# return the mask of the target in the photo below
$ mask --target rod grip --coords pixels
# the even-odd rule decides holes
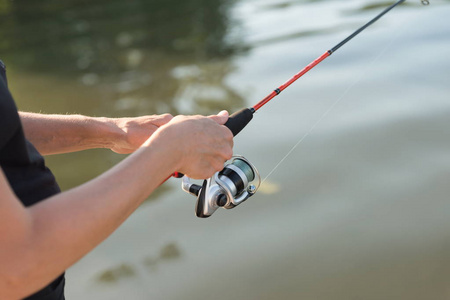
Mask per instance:
[[[232,114],[224,125],[228,128],[230,129],[234,136],[235,136],[252,120],[254,111],[248,108],[244,108]]]

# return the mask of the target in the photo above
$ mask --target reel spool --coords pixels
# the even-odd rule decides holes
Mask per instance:
[[[242,156],[233,156],[230,162],[226,163],[223,170],[214,174],[211,178],[204,180],[202,186],[196,184],[192,184],[190,178],[186,176],[183,177],[182,188],[185,191],[197,197],[196,209],[195,209],[197,217],[202,218],[206,218],[210,216],[220,207],[227,209],[232,209],[240,204],[256,193],[261,183],[261,178],[256,168],[247,159]],[[252,184],[255,180],[259,181],[257,185]]]

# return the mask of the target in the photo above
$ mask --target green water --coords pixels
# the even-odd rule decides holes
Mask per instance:
[[[197,219],[194,214],[195,199],[182,191],[176,178],[166,183],[113,235],[68,271],[67,299],[366,299],[448,299],[450,271],[450,101],[450,38],[449,1],[430,0],[431,5],[425,7],[411,0],[396,9],[321,64],[256,114],[253,121],[235,140],[235,153],[246,156],[267,179],[256,196],[232,211],[219,210],[208,220]],[[332,47],[392,2],[367,0],[331,1],[222,0],[37,1],[0,1],[0,58],[7,64],[10,86],[20,110],[50,113],[77,113],[98,116],[133,116],[168,112],[174,114],[212,114],[224,109],[232,111],[253,105],[321,54]],[[46,158],[64,190],[69,189],[102,173],[124,157],[105,150],[95,150]]]

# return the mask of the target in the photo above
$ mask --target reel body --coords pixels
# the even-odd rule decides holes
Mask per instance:
[[[247,159],[242,156],[233,156],[230,162],[226,163],[223,170],[214,174],[211,178],[204,180],[202,185],[193,184],[188,176],[183,176],[182,189],[185,191],[197,197],[196,207],[195,209],[197,217],[206,218],[210,216],[220,207],[227,209],[231,209],[237,206],[255,194],[261,182],[261,179],[258,171]],[[256,179],[258,183],[256,187],[253,183]]]

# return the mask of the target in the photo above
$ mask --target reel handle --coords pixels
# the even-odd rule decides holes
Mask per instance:
[[[197,199],[195,209],[196,216],[199,218],[206,218],[210,217],[215,210],[215,208],[210,214],[206,214],[204,213],[205,209],[205,206],[209,206],[206,202],[206,193],[208,184],[208,180],[204,180]]]

